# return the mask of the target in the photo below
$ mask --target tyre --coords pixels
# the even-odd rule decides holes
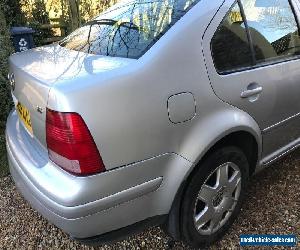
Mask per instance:
[[[187,185],[182,201],[181,210],[181,229],[183,240],[190,245],[196,248],[206,246],[218,240],[223,236],[234,221],[240,211],[248,181],[249,175],[249,164],[245,155],[238,147],[225,147],[216,150],[207,156],[190,178]]]

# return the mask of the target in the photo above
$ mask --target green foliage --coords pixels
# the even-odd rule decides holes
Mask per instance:
[[[46,9],[45,2],[42,0],[35,0],[32,11],[32,17],[28,22],[28,26],[34,29],[36,32],[34,35],[34,39],[36,46],[40,46],[43,45],[43,41],[46,37],[47,38],[54,36],[52,30],[48,29],[43,29],[42,30],[41,25],[46,24],[50,24],[49,15]]]
[[[11,44],[10,37],[7,24],[6,23],[3,12],[2,12],[0,8],[0,127],[3,127],[3,123],[6,119],[8,113],[11,107],[11,103],[10,92],[7,82],[8,66],[8,58],[9,56],[13,51]]]
[[[0,177],[5,176],[7,175],[9,171],[8,168],[6,152],[5,143],[5,137],[3,133],[1,134],[0,135]]]
[[[3,12],[8,26],[21,26],[25,25],[26,22],[25,17],[22,12],[21,10],[20,1],[18,0],[0,0],[0,5],[2,6],[2,10]]]
[[[29,27],[34,29],[35,32],[33,36],[35,45],[37,47],[44,45],[44,40],[47,38],[53,37],[53,33],[52,30],[48,29],[42,29],[41,26],[42,25],[40,22],[36,21],[32,21],[28,23],[28,25]],[[46,23],[47,24],[50,22]]]
[[[93,18],[101,13],[114,4],[118,2],[118,0],[104,0],[100,1],[90,0],[81,0],[80,3],[80,13],[81,23],[83,23],[89,21]],[[94,5],[92,4],[96,2],[98,2]]]
[[[5,145],[4,135],[3,134],[5,126],[5,122],[8,114],[12,106],[11,95],[10,97],[10,92],[7,81],[8,67],[8,63],[7,63],[9,55],[13,52],[11,44],[10,37],[7,24],[5,18],[5,14],[3,11],[2,5],[0,3],[0,176],[4,175],[8,173],[6,158]]]

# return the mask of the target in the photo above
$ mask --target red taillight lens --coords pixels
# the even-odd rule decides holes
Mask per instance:
[[[78,175],[89,175],[105,171],[105,167],[98,150],[89,130],[81,116],[76,113],[69,113],[59,112],[47,109],[46,120],[46,136],[49,158],[60,167],[71,173]]]

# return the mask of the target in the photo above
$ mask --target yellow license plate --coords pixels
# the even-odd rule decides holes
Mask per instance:
[[[17,110],[20,120],[22,120],[23,123],[27,129],[31,134],[33,133],[31,121],[30,113],[28,109],[23,105],[19,102],[17,105]]]

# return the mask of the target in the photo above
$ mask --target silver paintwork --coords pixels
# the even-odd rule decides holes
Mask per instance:
[[[268,163],[300,145],[300,115],[300,103],[298,99],[300,92],[300,60],[289,61],[224,76],[218,75],[214,68],[210,52],[210,39],[224,16],[234,1],[214,1],[202,0],[181,19],[143,56],[138,60],[91,55],[66,49],[56,45],[47,46],[16,54],[10,57],[10,72],[15,75],[15,89],[12,93],[15,102],[20,101],[30,110],[33,128],[33,137],[29,136],[20,123],[14,110],[8,118],[6,136],[11,173],[24,196],[47,218],[68,233],[76,237],[83,238],[115,230],[155,215],[168,214],[178,188],[191,172],[199,160],[221,139],[234,132],[243,131],[253,135],[258,145],[258,160],[257,171],[261,169]],[[50,162],[47,153],[45,135],[45,112],[39,113],[36,106],[66,112],[77,112],[83,117],[91,132],[107,169],[105,173],[87,177],[75,177],[65,172]],[[247,98],[247,90],[253,81],[263,88],[258,94],[257,100]],[[176,99],[168,109],[168,99],[186,92],[183,99]],[[300,16],[297,1],[292,1],[295,5],[296,13]]]
[[[167,105],[169,118],[171,122],[176,124],[186,122],[191,120],[196,116],[197,110],[197,105],[195,101],[194,97],[192,93],[181,93],[179,94],[173,95],[169,97]]]
[[[203,44],[207,67],[213,89],[218,97],[228,103],[245,111],[253,117],[262,131],[263,143],[262,157],[266,158],[263,162],[268,158],[276,151],[297,140],[300,136],[300,118],[299,114],[300,108],[300,104],[299,100],[300,90],[298,82],[300,79],[300,62],[299,57],[293,60],[281,61],[276,63],[272,62],[270,64],[248,70],[225,75],[218,74],[214,66],[210,51],[210,42],[218,26],[234,2],[229,0],[224,2],[218,13],[215,16],[203,38]],[[295,12],[299,15],[299,5],[298,1],[292,1],[295,8]],[[254,99],[251,93],[259,94]]]
[[[15,111],[9,115],[6,134],[8,157],[11,174],[21,192],[34,208],[38,210],[41,214],[63,230],[75,237],[82,238],[98,235],[114,230],[153,216],[167,214],[171,207],[171,203],[165,200],[173,200],[182,181],[182,176],[185,176],[193,164],[175,153],[168,153],[164,154],[97,175],[86,177],[74,177],[48,161],[47,151],[42,150],[38,142],[28,134],[21,124]]]
[[[219,166],[211,173],[202,186],[195,203],[194,210],[194,220],[195,226],[201,235],[211,235],[217,231],[227,222],[231,215],[236,205],[240,195],[241,187],[242,183],[240,170],[238,166],[232,162],[228,162],[223,164]],[[214,185],[209,184],[209,179],[215,174],[216,176]],[[197,212],[197,205],[200,203],[205,204],[202,210]],[[229,178],[229,169],[232,169],[232,174]]]

